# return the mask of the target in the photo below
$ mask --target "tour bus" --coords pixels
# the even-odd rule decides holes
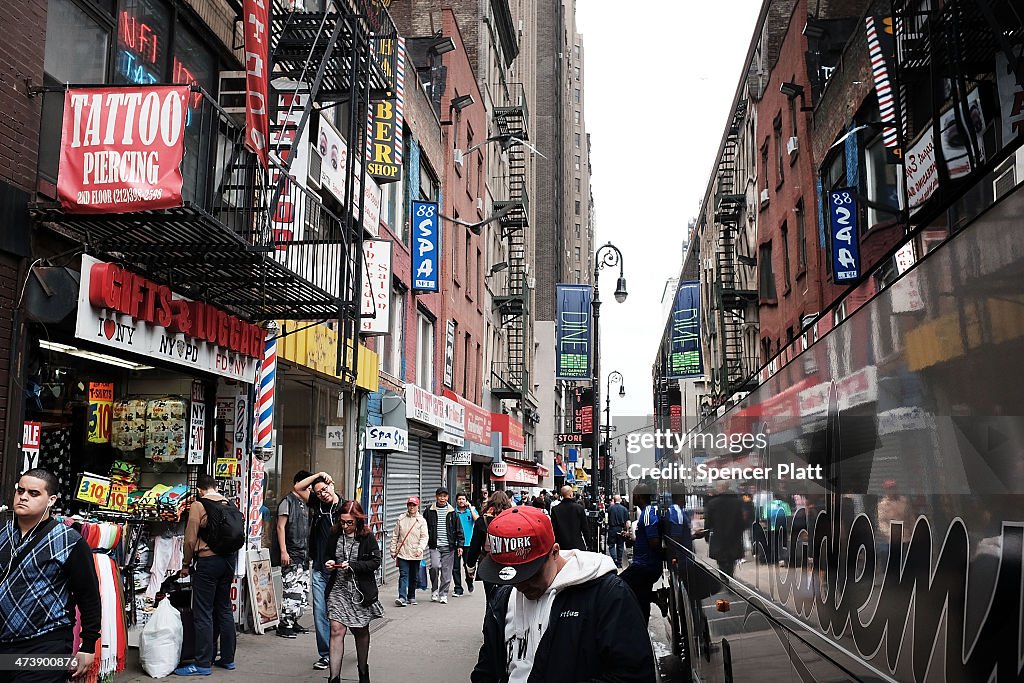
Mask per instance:
[[[669,616],[673,649],[690,681],[1024,681],[1024,309],[1024,191],[1017,190],[985,210],[972,223],[938,243],[897,279],[879,284],[850,311],[833,308],[827,331],[797,344],[806,347],[788,363],[762,375],[758,387],[733,408],[700,428],[709,434],[754,432],[766,435],[766,446],[738,453],[685,451],[671,456],[678,465],[691,467],[695,461],[773,468],[771,476],[730,479],[727,486],[743,501],[742,555],[729,577],[709,555],[706,539],[693,540],[693,550],[666,533]],[[781,465],[786,473],[814,466],[817,477],[776,476]],[[712,494],[716,484],[707,482],[689,494]],[[699,532],[706,519],[696,510],[690,523]]]

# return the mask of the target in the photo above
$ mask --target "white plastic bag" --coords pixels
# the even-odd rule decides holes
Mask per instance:
[[[169,600],[165,598],[159,604],[157,608],[146,624],[140,636],[140,662],[145,671],[153,678],[165,677],[172,673],[178,665],[183,638],[183,628],[180,613],[171,605]]]

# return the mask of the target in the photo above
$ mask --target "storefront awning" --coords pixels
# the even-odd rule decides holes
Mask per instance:
[[[279,358],[335,379],[342,379],[335,373],[337,355],[338,333],[326,324],[321,324],[308,327],[308,322],[280,321]],[[360,343],[356,362],[355,385],[369,392],[379,391],[379,354]],[[351,350],[353,340],[347,339],[347,344]],[[351,360],[351,352],[347,355]]]

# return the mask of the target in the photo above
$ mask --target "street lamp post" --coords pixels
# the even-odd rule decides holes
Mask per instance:
[[[610,413],[611,384],[619,384],[619,393],[620,398],[625,396],[624,381],[623,375],[619,371],[615,370],[608,374],[606,381],[605,404],[605,425],[604,429],[605,435],[604,445],[605,453],[605,465],[603,475],[603,480],[608,491],[612,490],[612,480],[610,445],[610,437],[612,430],[612,425]]]
[[[591,479],[593,500],[597,503],[600,441],[600,366],[599,321],[600,314],[599,279],[600,271],[606,267],[619,266],[619,275],[614,297],[619,304],[627,299],[626,282],[624,276],[621,251],[609,241],[596,250],[593,276],[592,315],[593,324],[592,345],[592,378],[593,400],[592,408],[593,424],[591,449],[592,457]]]

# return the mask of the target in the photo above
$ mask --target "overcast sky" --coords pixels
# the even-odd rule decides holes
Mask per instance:
[[[624,305],[613,301],[617,272],[604,271],[601,278],[601,340],[602,406],[606,374],[618,369],[625,377],[626,398],[619,398],[614,387],[611,408],[614,415],[648,415],[653,411],[651,369],[664,326],[660,300],[666,280],[679,274],[687,222],[698,213],[762,0],[651,0],[647,2],[615,3],[608,0],[577,0],[577,27],[583,34],[585,53],[585,125],[592,138],[592,187],[596,208],[596,245],[611,241],[622,250],[629,295]]]

